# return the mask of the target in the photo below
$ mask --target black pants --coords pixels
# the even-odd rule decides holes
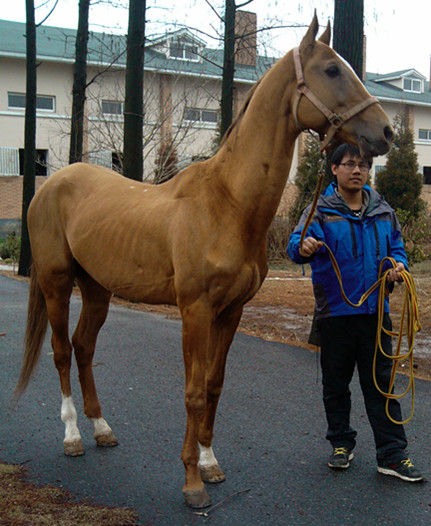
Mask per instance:
[[[334,447],[346,447],[352,450],[356,443],[355,438],[357,433],[350,425],[351,395],[349,386],[357,363],[360,382],[369,421],[373,431],[377,453],[377,460],[387,460],[391,462],[397,462],[408,457],[405,451],[407,440],[403,426],[390,421],[386,414],[386,400],[375,387],[372,372],[377,326],[377,315],[354,315],[327,318],[318,322],[318,328],[321,346],[321,357],[323,392],[323,398],[328,425],[327,438]],[[387,392],[391,373],[392,361],[378,352],[376,375],[378,384],[383,391]],[[389,414],[397,421],[402,421],[400,405],[395,399],[389,402]],[[382,346],[387,354],[392,354],[391,337],[382,332]],[[390,330],[392,325],[389,315],[385,315],[384,327]]]

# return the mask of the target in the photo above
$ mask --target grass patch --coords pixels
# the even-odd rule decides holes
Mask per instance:
[[[89,526],[93,525],[120,526],[137,525],[139,520],[137,513],[133,510],[120,508],[96,506],[86,501],[74,501],[71,494],[62,489],[51,486],[39,487],[25,479],[26,474],[24,469],[20,466],[0,463],[0,524],[7,524],[25,526],[53,525],[64,526]]]
[[[410,269],[413,275],[427,275],[431,274],[431,260],[426,260],[413,264]]]

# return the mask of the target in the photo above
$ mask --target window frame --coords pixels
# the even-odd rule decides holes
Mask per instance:
[[[53,113],[55,112],[56,104],[56,97],[53,95],[44,95],[36,94],[36,109],[37,111]],[[25,110],[26,104],[26,94],[18,92],[8,92],[8,109],[13,110]],[[22,98],[22,105],[11,105],[11,97],[18,97]],[[48,100],[52,101],[52,108],[46,108],[39,105],[42,100]]]
[[[189,123],[207,126],[212,126],[216,127],[219,122],[219,111],[214,109],[206,108],[186,107],[184,108],[183,119],[187,122],[191,122]],[[216,120],[211,120],[203,118],[205,114],[211,115],[215,115]],[[198,118],[189,118],[187,114],[188,114],[194,113]]]
[[[169,39],[168,54],[170,59],[179,60],[193,62],[199,62],[200,58],[199,53],[199,46],[185,40],[177,39]],[[182,52],[181,53],[172,54],[172,48],[174,47]]]
[[[423,91],[422,85],[422,81],[419,79],[412,77],[403,77],[403,91],[407,92],[416,93],[422,93]],[[419,85],[419,89],[414,89],[414,83],[418,83]],[[411,85],[411,87],[410,88],[406,87],[406,82],[409,81]]]
[[[124,116],[124,103],[123,101],[108,99],[102,99],[101,102],[101,111],[102,115],[111,117],[115,117],[119,118]],[[120,109],[120,112],[113,113],[109,111],[104,111],[104,103],[109,104],[115,105],[118,104]]]
[[[431,129],[423,129],[421,127],[418,131],[418,140],[423,141],[431,142]],[[426,132],[424,133],[428,136],[425,138],[420,136],[421,134],[421,132]]]

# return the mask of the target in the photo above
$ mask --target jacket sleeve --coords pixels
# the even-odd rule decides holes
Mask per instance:
[[[387,248],[389,249],[387,255],[392,258],[398,263],[403,263],[406,270],[408,270],[408,263],[407,256],[405,251],[401,229],[399,222],[396,216],[394,211],[392,211],[391,216],[392,227],[391,230],[390,246]],[[384,272],[392,268],[392,264],[388,261],[385,261],[382,270]],[[390,292],[392,292],[391,287],[390,288]],[[393,289],[393,283],[392,286]]]
[[[408,269],[408,262],[407,257],[404,246],[400,223],[399,222],[394,212],[393,215],[393,223],[391,243],[391,256],[396,262],[400,262],[404,264],[407,271]]]
[[[295,228],[290,237],[288,245],[286,250],[289,257],[293,262],[300,264],[305,264],[310,262],[314,259],[315,255],[311,257],[306,258],[300,255],[299,250],[299,245],[302,231],[311,207],[309,206],[304,211],[298,224]],[[325,241],[323,231],[318,221],[317,215],[315,215],[311,223],[307,232],[306,237],[310,236],[320,241]],[[319,252],[327,249],[323,246]]]

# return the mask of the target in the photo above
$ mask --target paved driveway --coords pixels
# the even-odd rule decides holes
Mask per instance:
[[[308,525],[431,525],[431,497],[429,484],[411,484],[377,474],[372,436],[367,421],[356,377],[353,384],[354,399],[352,421],[359,432],[356,455],[349,470],[336,474],[325,466],[330,450],[324,438],[325,430],[318,365],[315,354],[305,350],[237,334],[229,355],[225,385],[216,422],[215,452],[228,477],[225,483],[208,487],[214,504],[222,503],[209,512],[209,518],[195,514],[183,504],[181,491],[184,473],[180,458],[185,422],[180,322],[113,305],[99,338],[95,372],[105,416],[120,441],[119,448],[99,449],[94,444],[91,427],[82,414],[78,418],[87,455],[77,458],[66,458],[62,452],[63,425],[60,420],[60,390],[49,346],[45,345],[35,376],[15,411],[11,412],[10,399],[19,371],[26,313],[27,284],[0,276],[0,332],[7,332],[7,336],[0,338],[0,460],[26,464],[31,478],[38,483],[60,485],[79,498],[88,498],[99,504],[136,507],[143,524],[164,525]],[[423,470],[431,474],[430,383],[416,381],[416,416],[407,426],[411,456]],[[73,372],[76,408],[82,407],[74,368]],[[77,319],[79,299],[72,298],[73,320]]]

